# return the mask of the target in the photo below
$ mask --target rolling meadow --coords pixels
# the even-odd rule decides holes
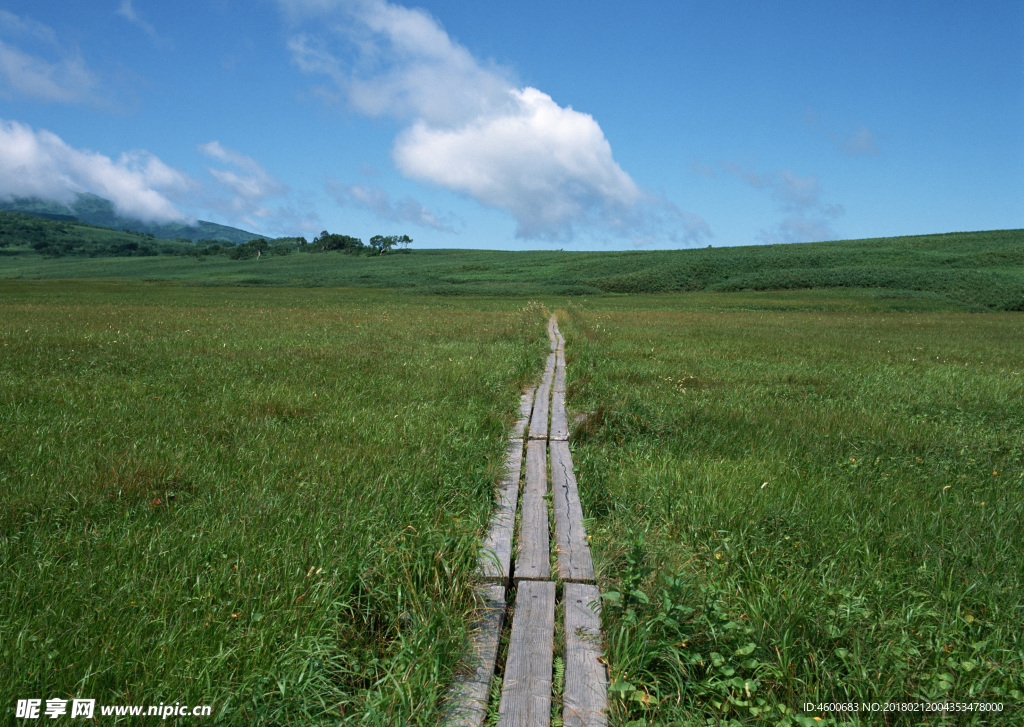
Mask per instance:
[[[605,635],[614,713],[619,724],[1019,724],[1024,718],[1024,642],[1020,628],[1024,597],[1024,321],[1014,314],[979,315],[948,311],[899,312],[868,295],[811,291],[800,294],[687,295],[569,307],[560,324],[566,338],[569,400],[583,418],[571,441],[605,599]],[[933,703],[1001,703],[1005,712],[856,714],[802,709],[809,703]]]
[[[296,724],[351,720],[364,724],[437,723],[438,705],[464,647],[467,614],[472,608],[470,578],[521,385],[531,378],[545,350],[545,316],[523,303],[407,299],[373,291],[210,289],[89,282],[1,284],[0,363],[0,562],[3,566],[0,618],[0,693],[16,698],[96,698],[100,704],[204,703],[227,724]]]
[[[87,697],[107,704],[209,703],[216,724],[437,724],[448,685],[466,652],[473,611],[473,572],[522,389],[538,378],[548,347],[545,324],[554,311],[565,339],[572,454],[602,595],[611,725],[1024,724],[1024,318],[1024,248],[1020,230],[834,243],[642,253],[419,251],[373,258],[324,253],[244,260],[174,256],[51,258],[17,251],[0,259],[0,691],[13,698]],[[944,702],[1003,704],[1003,712],[844,714],[804,708],[807,702]]]

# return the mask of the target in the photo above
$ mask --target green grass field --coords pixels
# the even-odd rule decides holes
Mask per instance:
[[[606,602],[605,629],[617,724],[829,724],[842,722],[836,714],[802,713],[803,702],[1001,702],[1006,714],[949,716],[949,723],[1024,724],[1024,409],[1024,322],[1019,315],[893,311],[884,300],[825,292],[798,294],[680,295],[570,305],[561,325],[567,348],[569,407],[586,417],[573,436],[574,458]],[[920,724],[926,716],[889,714],[883,723]],[[849,723],[883,724],[878,714]]]
[[[11,717],[16,698],[96,698],[99,704],[206,704],[228,724],[308,724],[343,719],[361,724],[436,724],[441,697],[465,645],[466,613],[473,607],[469,581],[521,388],[544,362],[546,312],[522,301],[424,299],[365,290],[188,288],[174,285],[82,282],[0,283],[0,689]]]
[[[29,254],[0,256],[0,279],[99,278],[172,281],[209,285],[348,286],[404,289],[426,294],[517,296],[587,296],[685,291],[754,291],[820,289],[870,289],[899,298],[949,302],[974,310],[1024,310],[1024,230],[1010,230],[847,241],[666,251],[605,252],[515,252],[468,250],[412,250],[409,255],[393,254],[377,257],[353,256],[339,253],[299,254],[233,262],[221,256],[199,258],[164,256],[145,258],[44,258]]]
[[[543,367],[548,310],[558,310],[567,345],[569,413],[583,416],[571,444],[602,590],[614,724],[831,724],[837,719],[800,711],[803,702],[1001,702],[1006,713],[950,716],[949,723],[1024,724],[1024,534],[1024,318],[1024,267],[1021,230],[836,243],[644,253],[425,251],[376,258],[310,253],[243,261],[178,257],[46,259],[30,254],[0,255],[0,690],[10,698],[86,697],[108,704],[207,703],[224,724],[436,724],[453,668],[465,650],[471,575],[520,392]],[[920,715],[888,715],[887,724],[920,724]]]

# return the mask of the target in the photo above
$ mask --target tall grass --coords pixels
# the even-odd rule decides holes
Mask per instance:
[[[404,299],[372,291],[323,290],[191,289],[174,285],[79,283],[0,283],[0,689],[9,712],[18,698],[94,698],[101,704],[206,703],[227,724],[288,724],[338,721],[365,724],[436,723],[440,700],[465,643],[466,615],[473,605],[469,580],[522,383],[533,377],[546,349],[544,315],[519,303]]]
[[[601,252],[553,251],[517,252],[469,250],[415,250],[407,254],[364,257],[337,253],[303,254],[235,261],[218,256],[194,258],[164,256],[152,258],[43,259],[35,255],[0,256],[0,278],[65,278],[96,277],[184,281],[203,284],[354,286],[412,289],[419,293],[446,295],[589,296],[686,291],[743,291],[857,288],[971,309],[1024,310],[1024,230],[1006,230],[797,244],[660,251]]]
[[[560,324],[567,341],[570,408],[586,417],[574,435],[574,458],[606,602],[605,623],[615,720],[680,724],[918,724],[925,720],[1004,724],[1024,724],[1024,582],[1024,319],[1010,314],[907,313],[857,310],[837,296],[748,296],[742,310],[713,295],[646,299],[643,312],[624,302],[598,301],[571,307]],[[850,715],[802,711],[804,702],[913,702],[944,701],[1003,703],[1004,713]]]

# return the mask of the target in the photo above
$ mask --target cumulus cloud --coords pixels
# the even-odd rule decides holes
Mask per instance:
[[[388,193],[379,187],[371,185],[345,185],[329,178],[325,186],[328,192],[340,206],[366,210],[383,220],[410,224],[445,232],[454,232],[457,226],[450,216],[442,217],[437,216],[422,204],[410,196],[394,202]]]
[[[411,178],[432,182],[473,197],[486,205],[509,210],[518,222],[517,236],[571,239],[574,225],[589,222],[608,222],[641,200],[642,194],[631,178],[614,161],[610,146],[593,117],[559,106],[546,94],[532,88],[509,91],[513,104],[505,114],[484,114],[457,128],[435,127],[421,120],[398,135],[393,154],[398,169]]]
[[[392,151],[395,165],[405,176],[462,193],[487,206],[508,211],[516,219],[518,237],[568,240],[582,228],[622,233],[621,221],[635,216],[640,208],[660,205],[660,200],[644,192],[616,162],[604,133],[593,116],[557,104],[550,96],[535,88],[518,86],[510,69],[476,59],[466,48],[453,41],[435,19],[422,10],[405,8],[382,0],[278,0],[295,23],[314,16],[333,30],[331,34],[296,33],[288,43],[295,63],[305,72],[327,76],[332,86],[324,95],[336,94],[358,112],[371,116],[390,116],[407,124],[397,137]],[[665,220],[674,215],[663,209]]]
[[[261,222],[276,215],[276,211],[264,203],[269,198],[283,196],[288,192],[288,188],[274,178],[254,159],[237,151],[224,147],[217,139],[198,146],[198,150],[206,156],[227,166],[227,168],[208,166],[207,170],[224,192],[219,198],[211,200],[211,205],[219,211],[249,226],[259,226]]]
[[[742,167],[732,162],[723,162],[719,165],[727,173],[737,177],[752,187],[768,194],[784,217],[775,227],[762,229],[758,239],[766,243],[807,242],[837,238],[831,224],[845,213],[842,205],[822,202],[819,182],[816,175],[802,176],[787,168],[773,173],[759,173]]]
[[[170,198],[193,189],[195,183],[184,173],[170,167],[148,152],[134,151],[121,154],[116,161],[100,153],[72,148],[56,135],[46,130],[35,130],[24,124],[0,119],[0,198],[35,197],[68,203],[79,193],[90,192],[111,200],[119,214],[146,221],[169,222],[191,222],[190,218],[179,210]]]
[[[69,103],[95,102],[99,100],[99,81],[78,52],[66,42],[62,42],[48,25],[0,9],[0,95],[10,97],[23,97],[46,102]]]

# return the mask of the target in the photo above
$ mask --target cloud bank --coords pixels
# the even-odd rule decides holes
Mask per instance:
[[[662,201],[644,192],[615,161],[608,141],[592,116],[558,104],[539,89],[518,86],[510,70],[476,59],[468,50],[451,39],[436,20],[422,10],[401,7],[382,0],[278,0],[296,25],[315,17],[330,33],[296,33],[289,42],[295,64],[305,72],[327,76],[332,85],[320,93],[343,99],[352,109],[370,116],[389,116],[406,124],[395,140],[392,153],[396,167],[404,176],[459,192],[489,207],[505,210],[516,219],[516,237],[567,240],[583,229],[636,238],[650,235],[654,219],[673,219],[675,210],[659,208]],[[691,219],[678,230],[689,243],[697,243],[711,231]],[[654,206],[660,209],[661,215],[638,215]]]
[[[155,156],[145,151],[122,153],[116,161],[102,154],[72,148],[56,135],[46,130],[35,130],[24,124],[0,119],[0,198],[35,197],[67,203],[73,201],[78,193],[90,192],[110,199],[119,214],[146,221],[192,223],[191,219],[180,211],[170,198],[195,188],[194,182],[185,174],[168,166]]]

